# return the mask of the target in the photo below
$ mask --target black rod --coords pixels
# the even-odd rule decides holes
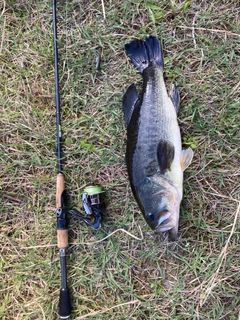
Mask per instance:
[[[62,147],[61,126],[61,119],[60,106],[59,85],[59,79],[58,60],[58,56],[57,35],[57,29],[56,8],[56,0],[52,0],[53,18],[53,31],[54,39],[53,37],[54,45],[54,60],[55,80],[55,92],[56,110],[56,114],[57,144],[57,151],[58,169],[58,173],[62,173]]]
[[[66,254],[65,249],[60,249],[60,256],[61,272],[61,289],[65,290],[67,289],[67,285],[66,270]]]
[[[67,280],[66,257],[66,249],[68,246],[68,233],[66,217],[67,211],[65,200],[65,185],[64,176],[62,172],[62,148],[61,125],[60,100],[59,91],[59,83],[58,60],[57,35],[56,3],[56,0],[52,0],[53,24],[54,58],[55,82],[56,121],[57,147],[57,174],[56,197],[56,204],[57,212],[56,210],[57,222],[57,237],[58,247],[60,251],[61,279],[61,286],[59,300],[59,311],[58,311],[60,319],[68,319],[71,313],[70,296],[69,291],[67,287]]]

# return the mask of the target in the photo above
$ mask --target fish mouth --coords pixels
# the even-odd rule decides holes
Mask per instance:
[[[155,229],[154,231],[157,233],[164,232],[169,230],[173,228],[175,224],[174,225],[174,220],[171,218],[172,214],[171,212],[166,212],[164,215],[159,218],[158,224]]]

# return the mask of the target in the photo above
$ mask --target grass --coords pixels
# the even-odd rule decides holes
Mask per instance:
[[[236,13],[239,8],[236,1],[125,1],[58,1],[60,78],[65,161],[64,169],[67,189],[71,202],[80,208],[83,186],[92,181],[102,184],[107,191],[108,209],[103,218],[102,228],[94,232],[73,217],[69,220],[68,278],[72,303],[72,319],[199,319],[215,319],[232,320],[239,319],[240,294],[239,197],[239,105],[239,54],[239,20]],[[0,6],[1,11],[0,66],[1,70],[0,175],[1,240],[0,273],[0,318],[4,320],[19,319],[57,319],[57,308],[60,285],[59,251],[56,247],[55,190],[56,173],[54,80],[51,14],[51,1],[22,1],[3,1]],[[192,146],[195,150],[193,163],[186,171],[178,242],[169,243],[164,236],[155,236],[145,223],[131,193],[124,160],[126,135],[121,107],[122,96],[128,85],[134,82],[141,86],[141,78],[129,61],[123,50],[124,44],[137,37],[141,38],[154,33],[163,39],[166,81],[169,88],[173,81],[178,85],[182,99],[179,119],[184,146]],[[95,71],[95,58],[100,50],[102,54],[101,72]]]

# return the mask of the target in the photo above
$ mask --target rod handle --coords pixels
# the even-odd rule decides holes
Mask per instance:
[[[70,298],[70,294],[68,288],[64,289],[62,289],[60,290],[59,305],[59,315],[61,319],[65,319],[69,318],[71,311]]]
[[[65,185],[64,176],[62,173],[58,173],[57,175],[56,192],[56,208],[60,208],[61,206],[61,196],[65,189]]]
[[[61,203],[61,198],[63,193],[65,189],[65,185],[64,176],[62,173],[58,173],[57,175],[56,192],[56,208],[61,208],[62,204]],[[68,232],[67,228],[62,228],[64,229],[58,229],[57,232],[57,240],[58,246],[60,249],[69,247],[68,246]]]
[[[57,242],[58,248],[63,249],[67,248],[68,246],[68,230],[66,229],[62,230],[57,230]]]

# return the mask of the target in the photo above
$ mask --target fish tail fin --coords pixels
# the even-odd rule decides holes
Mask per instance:
[[[128,44],[125,45],[125,50],[127,54],[130,58],[135,67],[142,73],[144,69],[145,69],[150,66],[159,66],[162,70],[164,66],[161,44],[157,37],[153,36],[149,36],[145,41],[141,40],[134,40]]]

